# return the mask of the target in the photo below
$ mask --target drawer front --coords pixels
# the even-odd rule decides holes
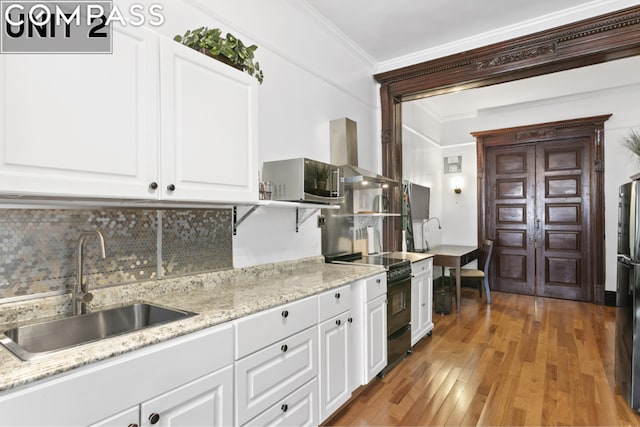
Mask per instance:
[[[348,285],[323,293],[318,296],[319,314],[319,322],[322,322],[348,310],[351,308],[351,292],[350,285]]]
[[[387,283],[386,274],[383,273],[379,275],[368,278],[365,283],[366,295],[366,300],[370,301],[386,293],[387,291]]]
[[[266,410],[261,414],[246,424],[248,426],[318,426],[317,381],[318,380],[314,379],[289,395]]]
[[[411,266],[413,275],[418,275],[424,272],[429,272],[432,268],[432,262],[433,262],[431,258],[423,260],[413,263]]]
[[[317,327],[315,326],[293,336],[285,339],[245,358],[236,362],[235,382],[237,423],[241,425],[245,423],[283,399],[293,390],[298,388],[317,376],[318,366]]]
[[[317,297],[313,296],[305,299],[280,306],[236,320],[236,349],[235,356],[237,360],[265,347],[317,324],[318,314]]]

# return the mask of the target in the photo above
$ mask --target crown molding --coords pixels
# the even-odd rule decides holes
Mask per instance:
[[[376,74],[383,73],[395,69],[447,56],[515,38],[567,24],[638,5],[637,0],[595,0],[582,5],[548,14],[540,17],[475,35],[431,48],[419,51],[378,63]]]

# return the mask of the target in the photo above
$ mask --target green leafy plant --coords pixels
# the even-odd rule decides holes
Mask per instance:
[[[193,30],[187,30],[184,35],[175,35],[174,40],[196,50],[206,53],[254,77],[262,84],[264,76],[259,64],[256,60],[254,63],[254,53],[257,49],[257,45],[245,46],[243,42],[232,34],[227,33],[226,37],[222,37],[222,31],[218,28],[201,27]]]
[[[633,130],[630,130],[629,134],[622,140],[622,144],[629,150],[637,156],[640,157],[640,133]]]

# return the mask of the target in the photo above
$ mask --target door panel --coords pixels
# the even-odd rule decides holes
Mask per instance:
[[[519,146],[493,147],[487,149],[486,165],[487,175],[487,228],[490,238],[495,239],[493,281],[494,290],[587,301],[592,299],[588,263],[584,262],[589,257],[589,191],[590,139],[586,137],[534,143]]]
[[[590,156],[589,152],[590,138],[577,138],[563,141],[537,143],[536,171],[537,182],[544,183],[543,191],[538,191],[538,197],[536,201],[537,219],[537,236],[538,244],[536,257],[537,273],[537,295],[587,301],[592,300],[588,263],[582,261],[588,259],[589,253],[586,245],[589,240],[589,174]]]
[[[530,294],[534,294],[534,284],[533,275],[535,264],[533,245],[528,244],[531,235],[535,193],[535,147],[521,146],[520,147],[496,148],[487,152],[488,189],[487,218],[490,237],[495,240],[493,260],[495,276],[492,282],[494,290]]]

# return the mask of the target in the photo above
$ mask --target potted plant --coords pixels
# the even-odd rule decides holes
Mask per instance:
[[[257,45],[245,46],[243,42],[232,34],[227,33],[226,37],[221,37],[222,31],[218,28],[201,27],[194,30],[187,30],[184,35],[175,35],[174,40],[214,58],[250,75],[254,77],[262,84],[263,80],[263,73],[258,62],[254,62],[254,53],[257,48]]]
[[[622,139],[622,145],[634,154],[640,159],[640,133],[633,130],[630,130],[628,135]],[[631,176],[632,179],[640,179],[640,173]]]

